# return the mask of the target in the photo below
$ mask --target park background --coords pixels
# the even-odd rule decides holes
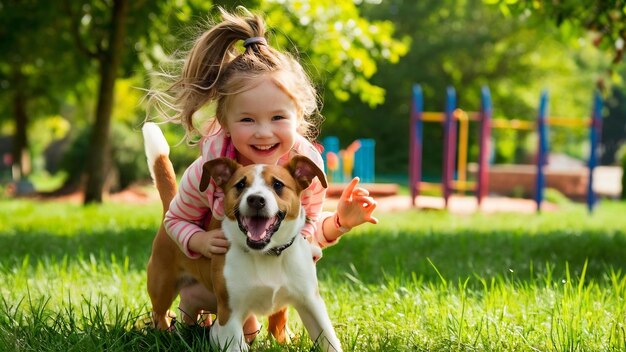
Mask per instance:
[[[159,203],[117,203],[106,195],[132,187],[150,188],[140,129],[144,119],[160,118],[146,106],[145,92],[161,82],[152,73],[173,69],[195,36],[216,13],[216,4],[232,10],[239,4],[267,16],[270,44],[298,55],[319,88],[324,119],[319,138],[338,136],[342,149],[358,138],[375,139],[376,182],[397,183],[407,195],[410,109],[413,84],[422,85],[426,111],[443,111],[447,86],[456,88],[459,106],[469,111],[479,110],[481,86],[489,86],[496,118],[536,121],[540,92],[550,91],[550,116],[589,119],[593,95],[597,90],[604,99],[600,164],[624,167],[626,111],[624,50],[626,5],[623,1],[567,1],[559,2],[476,0],[413,1],[402,0],[264,1],[137,0],[0,1],[0,273],[2,300],[0,307],[0,350],[194,350],[206,343],[199,337],[162,336],[136,327],[149,310],[145,284],[145,265],[160,216]],[[626,346],[625,209],[618,193],[602,200],[595,214],[588,214],[581,205],[553,194],[559,209],[541,214],[459,214],[414,210],[378,214],[382,223],[355,229],[337,245],[328,249],[318,267],[322,291],[343,343],[351,350],[624,350]],[[538,140],[535,131],[494,130],[493,163],[533,163]],[[551,151],[583,163],[589,152],[588,127],[550,129]],[[442,129],[429,128],[424,134],[423,175],[436,180],[441,175]],[[197,147],[186,146],[180,125],[161,125],[173,147],[171,157],[179,173],[198,155]],[[476,130],[470,131],[469,160],[477,158]],[[58,200],[77,194],[84,205]],[[302,339],[293,349],[305,351],[311,347]],[[282,348],[262,342],[258,348],[278,351]]]
[[[550,92],[550,116],[586,119],[591,115],[593,91],[599,90],[605,100],[600,160],[603,165],[619,164],[619,148],[625,139],[624,124],[623,5],[619,2],[568,2],[558,5],[532,3],[467,0],[463,1],[319,1],[251,1],[245,5],[267,15],[271,43],[300,57],[319,89],[324,120],[318,139],[337,135],[343,149],[358,137],[376,140],[375,161],[377,180],[407,183],[411,94],[414,83],[423,86],[425,111],[443,111],[447,86],[456,88],[458,106],[470,112],[479,110],[481,86],[491,89],[494,118],[536,120],[540,92],[545,89]],[[160,84],[155,72],[171,72],[196,34],[206,26],[207,19],[216,17],[215,4],[231,8],[244,3],[224,1],[143,1],[131,3],[104,1],[54,2],[26,1],[2,4],[0,139],[2,185],[19,178],[32,180],[37,191],[71,192],[86,187],[85,202],[101,202],[103,192],[118,191],[147,176],[139,130],[143,120],[163,118],[146,105],[146,91]],[[537,148],[536,132],[504,130],[494,131],[494,163],[531,163]],[[584,161],[589,153],[588,128],[556,128],[551,131],[551,151]],[[426,128],[424,140],[424,178],[435,179],[441,175],[442,129]],[[183,144],[175,146],[172,159],[179,171],[197,155],[197,149]],[[169,143],[178,144],[183,136],[180,126],[167,126]],[[478,151],[476,133],[471,129],[468,160],[476,160]]]

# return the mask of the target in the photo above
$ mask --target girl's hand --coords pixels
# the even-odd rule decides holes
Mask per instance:
[[[374,224],[378,224],[378,219],[371,215],[376,208],[377,202],[369,195],[369,191],[360,187],[356,187],[359,182],[359,178],[355,177],[347,186],[341,196],[337,206],[337,214],[340,225],[345,228],[350,229],[366,222]]]
[[[229,247],[229,243],[221,229],[217,229],[204,232],[198,232],[192,235],[189,241],[188,246],[191,251],[202,254],[204,256],[210,258],[214,255],[225,254]]]

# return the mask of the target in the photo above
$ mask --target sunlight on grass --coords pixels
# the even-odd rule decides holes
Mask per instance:
[[[441,212],[408,211],[396,214],[379,214],[381,224],[364,226],[347,235],[335,246],[327,249],[318,265],[321,292],[346,351],[399,351],[622,350],[626,349],[626,282],[624,252],[626,245],[626,204],[605,202],[592,217],[576,205],[561,212],[538,215],[515,214],[456,216]],[[145,267],[160,216],[160,205],[137,206],[116,204],[94,207],[27,201],[0,201],[0,272],[2,300],[0,304],[0,345],[9,350],[57,351],[62,350],[90,351],[207,350],[207,342],[204,334],[181,327],[177,333],[159,333],[145,328],[141,323],[147,316],[150,304],[145,287]],[[274,344],[264,331],[254,344],[257,351],[283,351],[284,347]],[[312,345],[308,338],[300,338],[290,345],[290,351],[309,351]],[[307,336],[293,309],[290,324],[294,332]]]

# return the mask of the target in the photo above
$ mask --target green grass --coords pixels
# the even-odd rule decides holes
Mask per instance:
[[[436,211],[408,211],[395,214],[379,214],[380,224],[363,226],[347,235],[335,246],[327,249],[318,265],[321,291],[345,351],[626,351],[626,204],[604,202],[589,216],[581,205],[568,206],[562,211],[537,215],[513,214],[458,216]],[[96,207],[29,201],[0,201],[0,351],[121,351],[208,350],[206,340],[198,330],[180,328],[174,333],[160,333],[142,327],[150,306],[145,287],[145,265],[149,257],[151,242],[160,217],[160,204],[145,206],[112,204]],[[281,351],[285,349],[270,342],[264,331],[254,344],[256,351]],[[288,348],[293,351],[309,351],[312,343],[302,337]],[[292,310],[291,329],[305,335],[296,314]]]

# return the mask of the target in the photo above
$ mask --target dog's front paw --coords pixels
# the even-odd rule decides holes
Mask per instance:
[[[230,322],[225,325],[220,325],[217,319],[215,320],[209,332],[211,346],[214,347],[217,351],[236,352],[240,351],[245,352],[249,351],[249,346],[245,341],[242,328],[241,329],[242,324]]]

